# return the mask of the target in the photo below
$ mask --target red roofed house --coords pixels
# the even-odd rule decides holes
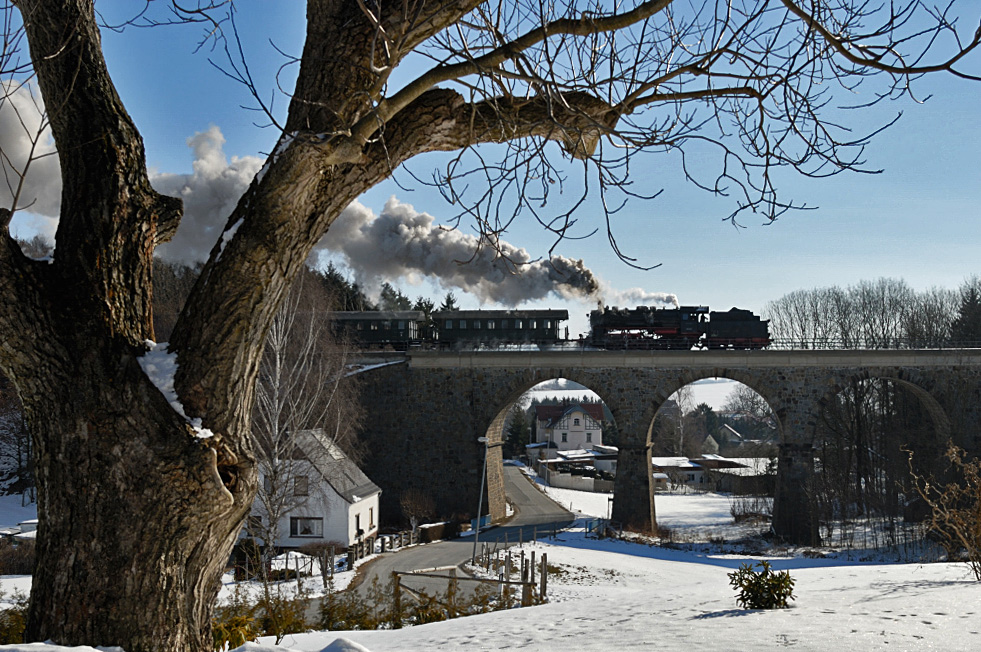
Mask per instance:
[[[536,421],[536,443],[547,443],[547,459],[554,459],[558,451],[577,450],[591,450],[594,445],[602,445],[602,422],[604,418],[604,406],[598,403],[572,404],[562,405],[535,405]]]

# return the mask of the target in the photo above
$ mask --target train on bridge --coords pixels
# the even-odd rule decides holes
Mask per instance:
[[[567,327],[561,325],[568,320],[568,311],[547,309],[529,310],[464,310],[425,312],[412,310],[396,311],[332,312],[331,316],[335,329],[362,348],[404,350],[415,348],[470,349],[486,347],[521,345],[555,346],[570,345],[610,350],[713,349],[762,349],[770,344],[768,322],[748,310],[733,308],[727,312],[711,311],[705,306],[683,306],[675,308],[659,308],[641,306],[631,309],[602,307],[590,313],[590,334],[570,341]]]

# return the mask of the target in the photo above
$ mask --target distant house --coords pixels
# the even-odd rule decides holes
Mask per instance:
[[[379,501],[381,489],[366,476],[323,431],[318,429],[301,431],[295,434],[296,450],[295,459],[290,461],[292,480],[291,487],[292,497],[278,523],[278,537],[274,545],[280,548],[298,548],[309,543],[330,542],[348,546],[367,542],[372,543],[377,535],[379,519]],[[265,517],[261,501],[257,498],[253,508],[252,519],[261,519]],[[259,479],[268,487],[267,480],[264,476]]]
[[[728,458],[712,454],[706,454],[699,458],[691,459],[684,457],[652,457],[652,465],[654,473],[655,487],[662,487],[665,475],[675,487],[684,486],[703,491],[716,491],[743,494],[772,494],[775,475],[771,460],[764,458]]]
[[[590,450],[596,445],[602,445],[602,424],[604,417],[604,405],[597,403],[575,403],[563,405],[535,405],[536,431],[536,443],[548,444],[540,450],[547,454],[547,459],[556,459],[558,451]]]

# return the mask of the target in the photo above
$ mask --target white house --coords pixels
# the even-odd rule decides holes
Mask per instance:
[[[278,536],[274,545],[283,548],[298,548],[310,543],[329,542],[346,546],[373,541],[378,532],[380,488],[367,477],[322,430],[307,430],[295,433],[296,453],[289,463],[290,482],[287,490],[290,494],[278,523]],[[267,519],[262,501],[257,497],[252,514],[253,519]],[[262,472],[260,480],[268,490],[271,484]]]
[[[602,445],[602,437],[603,405],[596,403],[574,404],[563,405],[536,405],[536,443],[547,444],[542,449],[548,459],[555,459],[558,451],[591,450],[596,445]]]

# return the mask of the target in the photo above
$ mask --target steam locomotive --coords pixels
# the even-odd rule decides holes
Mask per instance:
[[[762,349],[770,344],[768,322],[748,310],[733,308],[726,312],[711,311],[705,306],[683,306],[671,309],[661,309],[641,306],[633,309],[601,308],[590,313],[590,343],[593,347],[605,349],[679,349],[686,350],[694,348],[725,349]]]
[[[762,349],[770,344],[768,322],[747,310],[733,308],[726,312],[710,311],[706,306],[687,306],[665,309],[641,306],[634,309],[600,308],[590,313],[590,334],[586,338],[570,341],[567,326],[562,333],[561,322],[568,320],[568,310],[483,310],[437,311],[428,316],[422,311],[335,312],[330,314],[336,329],[364,348],[387,348],[398,350],[421,347],[434,348],[477,348],[484,346],[533,344],[549,346],[566,343],[601,349],[638,349],[642,350],[707,348],[712,349]]]

